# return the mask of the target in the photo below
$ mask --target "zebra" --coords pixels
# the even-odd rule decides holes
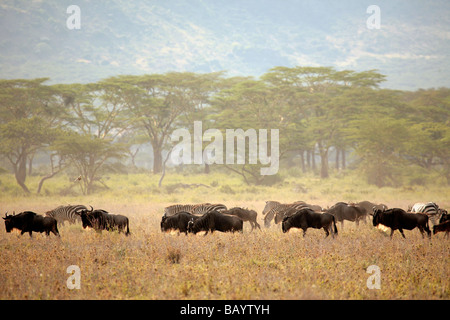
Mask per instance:
[[[87,208],[83,205],[69,205],[67,206],[60,206],[52,210],[45,212],[46,216],[52,217],[56,219],[61,225],[64,225],[64,221],[69,221],[69,224],[72,224],[78,222],[76,221],[81,221],[80,212],[82,210],[87,210]]]
[[[202,215],[209,212],[216,211],[220,211],[227,210],[227,208],[225,205],[221,204],[217,204],[203,203],[204,204],[199,204],[195,205],[192,212],[191,213],[193,214]]]
[[[188,205],[178,204],[169,206],[164,209],[164,216],[168,217],[173,215],[179,212],[187,212],[192,214],[201,215],[202,215],[209,212],[227,210],[226,206],[222,204],[217,204],[203,203],[201,204],[186,204]]]
[[[440,209],[438,205],[436,203],[432,202],[427,202],[429,203],[415,203],[408,211],[416,213],[421,213],[425,214],[430,218],[428,219],[432,222],[433,226],[439,224],[439,219],[445,210]]]
[[[175,204],[177,205],[172,205],[164,208],[164,216],[168,217],[180,212],[187,212],[191,213],[195,205],[189,205],[191,204],[186,205],[180,204]]]
[[[265,214],[264,220],[264,224],[266,228],[270,227],[270,223],[273,218],[276,224],[282,221],[284,217],[293,215],[296,211],[307,208],[311,206],[302,201],[297,201],[293,203],[289,204],[282,204],[276,201],[266,201],[266,205],[262,212],[264,216]]]

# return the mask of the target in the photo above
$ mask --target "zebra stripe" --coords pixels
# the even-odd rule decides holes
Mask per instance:
[[[177,205],[172,205],[164,208],[164,216],[171,216],[177,214],[175,213],[183,212],[187,212],[192,213],[192,209],[193,210],[195,205],[189,205],[175,204]]]
[[[275,223],[281,222],[284,217],[292,215],[297,211],[301,209],[308,208],[310,207],[306,203],[302,201],[298,201],[290,204],[284,204],[278,203],[278,205],[274,205],[275,201],[270,201],[273,202],[269,205],[273,207],[269,210],[268,210],[264,218],[265,226],[268,227],[270,226],[270,222],[274,217]],[[266,203],[266,207],[270,204]]]
[[[432,202],[427,202],[429,203],[418,203],[414,204],[411,210],[411,212],[420,213],[426,214],[429,218],[433,225],[434,225],[438,224],[439,219],[442,214],[442,210],[441,209],[440,210],[438,205]]]
[[[50,211],[46,212],[46,216],[49,216],[54,218],[63,225],[64,225],[64,221],[69,221],[70,224],[76,223],[77,221],[81,221],[81,217],[79,213],[82,210],[87,210],[87,208],[83,205],[69,205],[67,206],[60,206]]]
[[[218,204],[202,203],[204,204],[186,205],[178,204],[169,206],[164,209],[164,215],[167,216],[171,216],[177,213],[182,212],[187,212],[193,214],[202,215],[209,212],[216,211],[227,210],[226,206],[222,204]]]
[[[276,207],[280,205],[281,203],[277,201],[266,201],[266,204],[262,212],[263,216],[265,215],[271,210]]]
[[[218,211],[227,210],[227,208],[225,205],[221,204],[217,204],[203,203],[205,204],[201,204],[195,205],[193,211],[190,213],[195,214],[202,215],[206,213],[214,211]]]

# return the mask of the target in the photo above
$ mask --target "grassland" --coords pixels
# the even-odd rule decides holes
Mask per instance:
[[[441,233],[429,239],[422,239],[419,230],[405,231],[406,239],[396,232],[393,239],[371,225],[370,221],[357,227],[351,222],[346,223],[336,239],[325,238],[322,230],[309,229],[304,239],[300,231],[283,234],[279,225],[260,231],[250,232],[250,225],[244,224],[244,234],[181,235],[160,233],[159,224],[163,209],[166,205],[175,203],[222,202],[229,207],[237,205],[256,209],[260,219],[265,200],[277,200],[285,202],[300,200],[327,206],[339,201],[369,200],[403,208],[417,201],[435,201],[448,210],[450,188],[439,184],[427,187],[376,188],[359,181],[357,176],[338,176],[322,181],[310,176],[298,178],[288,178],[274,186],[245,186],[240,179],[217,173],[210,175],[167,175],[162,188],[157,187],[158,178],[147,174],[111,175],[105,182],[111,189],[100,190],[92,196],[82,196],[76,188],[70,188],[70,178],[63,176],[47,182],[42,195],[27,196],[20,193],[9,175],[0,175],[0,212],[30,210],[41,213],[62,204],[81,203],[129,216],[132,235],[128,237],[115,232],[99,234],[90,230],[83,230],[80,225],[59,226],[61,238],[36,233],[31,240],[28,235],[21,236],[16,232],[8,234],[0,227],[0,299],[450,299],[450,243]],[[81,272],[81,290],[69,290],[65,284],[69,276],[65,271],[69,265],[79,265]],[[370,275],[366,271],[370,265],[378,265],[381,271],[381,289],[368,290],[366,282]],[[177,188],[179,183],[201,183],[211,186],[191,189]],[[33,178],[29,182],[32,190],[39,177]]]

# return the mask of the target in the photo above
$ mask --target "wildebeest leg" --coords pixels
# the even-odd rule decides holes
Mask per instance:
[[[394,229],[391,229],[390,239],[391,237],[391,240],[394,232]]]
[[[428,226],[427,224],[424,229],[427,233],[428,238],[431,239],[431,231]]]
[[[418,226],[420,232],[423,239],[424,239],[424,231],[422,227],[420,226]]]
[[[399,230],[403,237],[403,238],[407,239],[406,238],[404,234],[402,229],[400,228]]]
[[[323,227],[323,228],[326,234],[325,238],[327,238],[329,235],[329,231],[328,230],[329,226],[327,226]]]
[[[303,229],[303,237],[305,237],[306,231],[308,229],[304,228],[306,229]]]
[[[255,219],[255,223],[254,221],[256,227],[260,230],[261,230],[261,228],[259,224],[258,224],[256,220]]]

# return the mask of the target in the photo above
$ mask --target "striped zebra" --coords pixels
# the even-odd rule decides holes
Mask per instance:
[[[273,218],[276,224],[281,222],[285,216],[290,216],[294,214],[298,210],[311,207],[303,201],[297,201],[293,203],[287,204],[282,204],[276,201],[266,201],[266,205],[262,212],[264,216],[265,214],[264,220],[264,224],[266,228],[270,227],[270,223]]]
[[[80,211],[83,210],[87,210],[86,206],[80,205],[70,205],[66,206],[60,206],[52,210],[45,213],[46,215],[47,216],[55,218],[61,225],[64,225],[64,221],[69,221],[69,225],[77,222],[78,221],[82,222],[81,221]]]
[[[432,222],[433,226],[439,224],[439,220],[444,210],[440,209],[438,205],[437,204],[432,202],[427,202],[429,203],[415,203],[409,211],[416,213],[421,213],[425,214],[430,218],[428,219]]]
[[[169,206],[164,209],[164,216],[171,216],[177,213],[182,212],[187,212],[192,214],[201,215],[202,215],[208,212],[214,211],[218,211],[227,210],[226,206],[222,204],[216,204],[204,203],[202,204],[187,204],[189,205],[178,204]]]
[[[189,205],[175,204],[177,205],[172,205],[164,208],[164,216],[168,217],[180,212],[186,212],[191,213],[195,205]]]

